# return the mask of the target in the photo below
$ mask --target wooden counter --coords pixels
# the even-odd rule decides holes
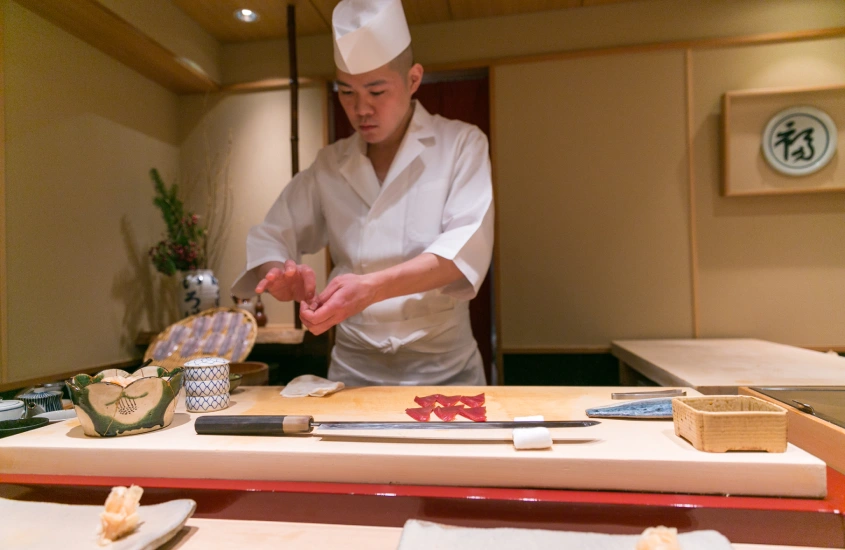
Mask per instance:
[[[455,441],[456,431],[443,432],[444,440],[390,439],[316,436],[281,437],[199,436],[192,425],[197,415],[177,411],[173,424],[166,429],[141,435],[107,439],[86,437],[75,419],[0,440],[0,469],[3,473],[82,476],[122,476],[207,479],[492,487],[516,487],[822,498],[826,490],[826,464],[791,444],[785,453],[703,453],[674,435],[672,421],[603,420],[599,426],[554,430],[555,448],[536,451],[516,451],[509,440],[510,434],[476,431],[462,433],[504,437],[504,441]],[[278,387],[247,387],[232,393],[232,407],[216,414],[312,414],[316,420],[408,420],[403,409],[415,406],[413,396],[441,392],[444,388],[385,387],[354,388],[323,398],[281,398]],[[585,408],[614,403],[609,393],[632,388],[513,387],[455,388],[448,392],[472,395],[486,391],[488,420],[509,420],[516,416],[542,414],[548,419],[586,419]]]
[[[342,548],[346,550],[397,550],[402,532],[402,528],[344,525],[329,525],[304,523],[212,520],[192,518],[175,538],[158,550],[228,550],[234,548],[249,548],[253,550],[267,550],[281,548],[288,550],[312,550],[316,548]],[[735,550],[815,550],[810,547],[740,544],[731,544]]]
[[[845,476],[833,470],[828,471],[828,495],[824,500],[596,491],[592,492],[537,489],[277,482],[159,478],[33,475],[0,473],[0,496],[20,500],[102,506],[112,486],[135,484],[144,486],[144,504],[153,504],[190,497],[198,503],[193,519],[255,521],[401,528],[409,518],[472,527],[510,527],[629,534],[638,534],[651,525],[669,525],[684,530],[713,529],[722,533],[733,542],[845,548]]]
[[[638,374],[662,386],[685,386],[694,388],[704,394],[736,394],[740,386],[845,386],[845,357],[754,339],[708,339],[680,340],[621,340],[612,342],[612,354],[620,360],[620,378],[624,384],[633,384]]]
[[[159,432],[107,440],[84,438],[73,421],[0,440],[0,496],[22,500],[102,505],[111,487],[135,483],[144,487],[145,504],[192,497],[198,504],[193,520],[269,521],[262,531],[275,545],[276,529],[286,529],[285,524],[322,524],[300,533],[310,548],[326,547],[309,537],[329,524],[335,536],[351,540],[373,539],[379,527],[399,528],[410,518],[467,526],[535,528],[624,534],[639,534],[645,527],[664,524],[684,530],[715,529],[737,543],[781,544],[845,548],[845,476],[828,468],[826,498],[800,498],[710,495],[654,492],[659,476],[695,477],[698,485],[708,487],[711,469],[689,461],[685,475],[672,458],[689,444],[669,436],[670,421],[604,421],[604,436],[589,444],[557,443],[554,451],[516,452],[509,443],[468,443],[322,440],[318,438],[236,438],[197,436],[192,429],[193,416],[180,411],[172,427]],[[288,400],[278,397],[278,386],[234,391],[232,412],[310,413],[318,418],[399,419],[412,396],[434,390],[438,393],[478,393],[481,388],[407,388],[347,390],[329,398]],[[609,393],[630,388],[537,388],[486,387],[491,420],[538,413],[551,417],[583,418],[584,407],[610,403]],[[776,461],[797,456],[816,473],[819,461],[790,446],[790,452],[778,457],[761,453],[709,455],[729,478],[748,474],[770,488],[802,480],[788,470],[796,464],[781,464]],[[635,481],[641,492],[598,490],[556,489],[552,486],[587,486],[606,473]],[[421,484],[367,482],[366,479],[431,479]],[[751,463],[737,467],[736,458],[746,456],[768,474],[753,471]],[[462,481],[482,477],[493,487],[470,486]],[[230,540],[207,531],[195,541]],[[533,479],[539,488],[519,487],[513,480]],[[361,538],[339,526],[353,526]],[[653,446],[655,439],[673,442]],[[293,476],[318,481],[292,481]]]
[[[788,441],[822,459],[831,467],[845,475],[845,430],[841,427],[801,411],[787,404],[749,388],[744,387],[739,389],[740,394],[753,396],[770,402],[787,410],[788,434]]]

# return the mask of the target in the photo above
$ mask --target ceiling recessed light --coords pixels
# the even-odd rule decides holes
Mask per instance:
[[[234,17],[241,21],[245,22],[250,23],[257,21],[260,17],[258,13],[253,11],[249,9],[239,9],[234,12]]]

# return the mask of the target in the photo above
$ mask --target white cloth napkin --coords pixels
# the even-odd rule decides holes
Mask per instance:
[[[453,548],[463,550],[509,550],[517,548],[521,550],[548,550],[554,548],[573,550],[634,550],[641,535],[608,535],[608,534],[511,528],[473,528],[457,527],[416,520],[408,520],[404,526],[399,545],[397,550],[430,550],[434,548]],[[716,531],[697,531],[677,535],[682,550],[733,550],[730,542],[722,535]]]
[[[301,375],[291,380],[283,389],[280,393],[283,397],[304,397],[308,396],[321,397],[337,392],[344,388],[344,382],[333,382],[324,378],[312,375]]]

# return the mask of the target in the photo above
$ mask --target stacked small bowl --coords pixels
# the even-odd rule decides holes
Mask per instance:
[[[229,363],[227,359],[216,357],[203,357],[184,363],[184,386],[186,390],[186,407],[189,412],[211,412],[226,409],[229,405]]]

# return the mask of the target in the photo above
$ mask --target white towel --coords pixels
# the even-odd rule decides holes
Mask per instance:
[[[607,534],[515,528],[477,528],[457,527],[417,520],[408,520],[403,529],[398,550],[429,550],[433,548],[459,548],[463,550],[501,550],[517,548],[524,550],[542,550],[552,548],[564,548],[572,550],[634,550],[641,535],[611,535]],[[681,548],[685,550],[731,550],[732,546],[726,538],[716,531],[707,530],[685,533],[678,535]]]
[[[544,427],[533,427],[531,428],[517,428],[513,430],[513,440],[515,449],[520,450],[547,449],[552,447],[553,443],[550,431]],[[541,414],[535,416],[515,417],[513,421],[524,421],[541,422],[545,419]]]
[[[301,375],[291,380],[283,389],[280,394],[285,397],[304,397],[308,396],[321,397],[337,392],[344,388],[344,382],[333,382],[327,379],[312,375]]]

